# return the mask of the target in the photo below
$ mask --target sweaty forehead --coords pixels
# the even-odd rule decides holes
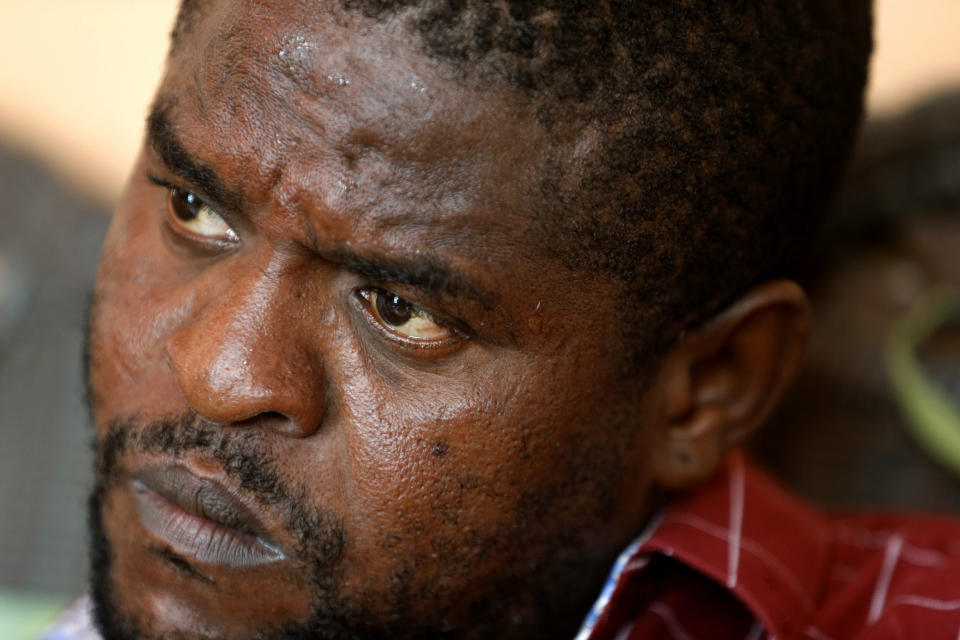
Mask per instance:
[[[467,214],[490,225],[515,226],[519,218],[534,215],[534,195],[548,147],[529,106],[507,94],[491,95],[458,82],[451,69],[423,54],[400,20],[374,23],[347,16],[321,2],[222,2],[201,4],[177,40],[157,102],[168,107],[169,119],[179,141],[199,162],[212,167],[229,188],[243,189],[243,199],[254,206],[288,211],[323,210],[329,214],[323,220],[336,222],[339,214],[356,224],[429,225],[436,229]]]

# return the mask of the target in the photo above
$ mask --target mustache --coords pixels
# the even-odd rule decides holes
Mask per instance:
[[[126,457],[138,454],[161,454],[174,458],[192,456],[216,462],[228,479],[264,506],[283,516],[285,529],[294,535],[299,556],[311,566],[315,587],[330,588],[331,572],[340,559],[345,543],[345,535],[341,521],[335,515],[312,504],[307,491],[290,485],[274,470],[263,436],[254,429],[227,428],[205,420],[194,414],[185,414],[146,422],[135,417],[110,421],[102,439],[95,445],[97,484],[104,488],[109,487],[123,474],[122,463]]]
[[[97,447],[97,471],[99,476],[109,481],[120,474],[121,461],[125,456],[138,453],[163,454],[173,457],[192,455],[215,461],[219,464],[226,475],[244,490],[252,494],[261,502],[271,505],[290,501],[292,492],[271,468],[262,436],[252,430],[224,428],[190,413],[146,422],[137,418],[115,419],[109,423],[105,434]]]

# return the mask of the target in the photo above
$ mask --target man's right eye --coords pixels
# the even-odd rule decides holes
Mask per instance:
[[[182,236],[195,241],[223,243],[235,243],[239,241],[239,236],[217,212],[194,193],[176,186],[165,180],[148,174],[149,181],[156,185],[164,188],[167,192],[165,212],[167,222],[172,230]]]
[[[167,218],[172,228],[179,233],[186,236],[193,236],[208,240],[233,243],[239,241],[239,236],[224,220],[221,216],[195,194],[177,187],[168,187]]]

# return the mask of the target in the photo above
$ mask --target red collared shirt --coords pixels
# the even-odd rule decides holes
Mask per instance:
[[[646,532],[620,557],[602,594],[578,636],[578,640],[768,640],[875,640],[897,638],[913,640],[960,640],[960,520],[933,516],[823,514],[784,491],[735,451],[715,478],[687,495],[674,499],[651,523]]]

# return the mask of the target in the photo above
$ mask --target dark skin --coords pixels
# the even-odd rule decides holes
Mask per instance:
[[[400,23],[363,28],[290,3],[213,2],[170,58],[146,142],[118,208],[104,250],[91,331],[91,386],[101,455],[110,430],[128,437],[103,476],[102,522],[112,559],[105,578],[113,595],[109,607],[140,637],[248,637],[303,625],[319,638],[318,621],[329,620],[327,637],[571,637],[619,551],[640,531],[663,494],[701,482],[762,419],[794,374],[808,334],[809,316],[803,292],[789,281],[762,284],[703,327],[688,332],[641,376],[624,377],[617,315],[623,300],[615,283],[604,276],[572,272],[553,255],[534,220],[545,205],[538,190],[549,155],[566,144],[570,157],[590,151],[572,124],[546,131],[536,123],[535,106],[505,89],[473,89],[453,79],[445,66],[420,54]],[[283,559],[244,567],[182,550],[145,524],[131,477],[154,468],[174,468],[215,483],[257,514],[264,535],[283,552]],[[268,470],[273,493],[232,471],[217,445]],[[145,434],[160,420],[174,425],[166,445],[149,446]],[[203,441],[188,441],[186,424],[200,425]]]

